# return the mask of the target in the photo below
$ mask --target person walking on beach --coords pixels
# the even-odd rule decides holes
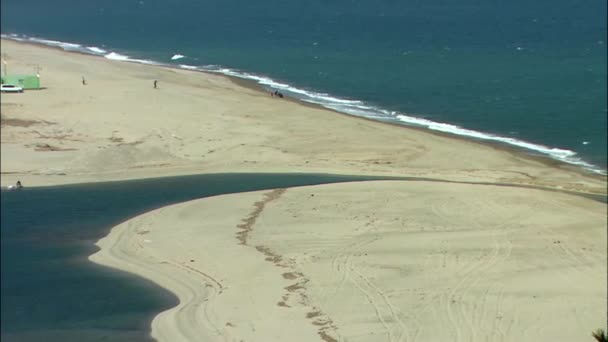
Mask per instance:
[[[83,75],[82,80],[83,87],[84,86],[86,86],[86,81]]]
[[[158,88],[157,87],[157,80],[154,80],[154,89]]]

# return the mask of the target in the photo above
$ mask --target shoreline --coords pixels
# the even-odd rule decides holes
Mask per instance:
[[[167,66],[156,66],[137,63],[122,63],[99,56],[89,55],[84,53],[63,51],[60,47],[42,46],[38,44],[26,42],[17,42],[3,39],[3,47],[14,50],[13,46],[21,50],[26,49],[34,58],[41,53],[58,61],[54,64],[61,64],[63,56],[72,63],[82,61],[90,61],[100,68],[129,71],[134,71],[139,79],[144,71],[157,77],[163,76],[170,79],[161,82],[161,89],[164,82],[170,81],[171,86],[179,86],[182,90],[184,85],[190,87],[189,92],[195,96],[197,87],[202,90],[207,89],[212,96],[226,96],[225,92],[219,93],[209,87],[208,83],[213,87],[217,84],[230,88],[230,93],[235,94],[239,93],[236,102],[255,101],[257,110],[243,116],[236,113],[230,119],[233,124],[254,124],[259,127],[262,122],[290,131],[289,135],[305,130],[306,134],[301,138],[309,139],[326,140],[323,144],[328,143],[346,146],[345,151],[328,152],[326,148],[318,147],[307,154],[303,149],[307,145],[299,141],[297,146],[292,146],[289,136],[281,136],[280,133],[272,133],[266,138],[267,143],[275,144],[277,139],[286,139],[281,146],[274,147],[266,146],[262,150],[277,149],[280,153],[271,155],[264,161],[249,161],[245,160],[230,166],[224,165],[219,161],[211,165],[201,165],[202,158],[193,161],[190,153],[177,156],[171,151],[179,141],[166,142],[167,138],[175,137],[177,133],[168,134],[168,129],[164,129],[159,126],[149,127],[157,133],[153,133],[148,129],[147,138],[151,134],[159,135],[159,129],[166,131],[158,136],[165,141],[166,158],[161,162],[154,163],[146,162],[137,163],[126,168],[117,165],[112,168],[94,170],[86,169],[76,170],[59,166],[45,170],[43,169],[23,170],[6,168],[4,162],[1,172],[2,186],[12,184],[18,179],[25,181],[26,186],[54,185],[95,182],[100,181],[113,181],[166,176],[188,175],[204,173],[239,172],[290,172],[352,174],[390,176],[428,178],[443,180],[495,182],[531,185],[555,188],[590,193],[606,194],[606,176],[595,174],[581,167],[569,164],[543,156],[532,156],[518,148],[495,142],[481,141],[451,134],[434,131],[418,127],[413,127],[346,114],[317,105],[290,98],[280,100],[270,98],[260,85],[249,80],[245,80],[230,76],[197,70],[193,71]],[[97,149],[112,150],[112,153],[141,153],[140,144],[145,141],[146,137],[140,133],[140,138],[135,137],[129,142],[123,137],[115,137],[108,126],[105,133],[114,144],[105,143],[98,145]],[[430,150],[426,145],[435,141],[441,142],[441,151],[440,156],[446,160],[438,163],[436,157],[417,165],[411,166],[398,155],[404,151],[412,157]],[[365,142],[359,141],[356,149],[348,140],[360,139],[352,135],[353,129],[366,132],[361,138],[367,139],[367,132],[375,131],[381,132],[391,139],[395,139],[395,144],[404,146],[384,146],[379,137],[373,146],[364,146]],[[22,118],[10,116],[14,106],[22,107],[27,105],[28,101],[19,101],[12,103],[12,97],[7,96],[3,104],[3,119],[32,120],[36,122],[45,122],[38,112],[33,119],[31,115],[26,113]],[[501,165],[505,162],[491,163],[471,158],[465,150],[455,151],[460,148],[481,151],[490,159],[495,159],[499,154],[510,165],[505,168]],[[35,92],[29,92],[34,96],[46,97],[44,101],[47,106],[65,106],[70,111],[70,100],[64,100],[60,105],[58,100],[48,99],[45,93],[55,91],[55,87],[63,84],[51,84],[52,89],[48,88]],[[101,114],[101,106],[107,106],[104,101],[97,105],[95,99],[86,94],[83,88],[90,88],[70,85],[70,91],[78,91],[89,97],[93,107],[88,107],[75,103],[79,105],[77,110],[85,110],[94,109]],[[316,122],[304,123],[308,115],[310,121],[319,120],[330,125],[350,126],[346,129],[336,126],[333,131],[329,131],[324,127],[309,127]],[[73,146],[56,146],[60,152],[40,152],[29,156],[38,159],[41,153],[64,154],[63,150],[76,150],[80,149],[80,145],[74,142]],[[39,127],[34,127],[28,131],[29,137],[16,138],[14,142],[29,141],[29,147],[34,143],[31,131],[44,136],[51,135],[39,131]],[[76,119],[72,116],[71,122],[62,125],[62,131],[72,133],[74,126],[82,125],[82,120]],[[316,162],[306,160],[298,162],[294,160],[293,165],[268,158],[273,158],[273,156],[280,158],[288,158],[317,159]],[[225,108],[242,108],[237,110],[250,111],[249,107],[241,105],[224,105],[217,103],[215,107],[221,110]],[[276,111],[273,119],[285,122],[270,122],[261,114],[269,110]],[[124,129],[131,130],[129,121],[120,116],[113,116],[118,120],[122,120]],[[299,113],[286,118],[282,117],[279,113],[286,110]],[[23,149],[13,145],[16,153],[2,153],[12,158],[20,158],[15,154]],[[141,104],[122,102],[136,110],[137,106],[147,106],[145,102],[140,102]],[[206,106],[208,102],[195,97],[190,97],[193,102],[198,102],[202,105]],[[9,120],[3,120],[3,133],[14,129],[9,125],[4,123]],[[130,144],[133,148],[129,151],[115,151],[123,146]],[[553,179],[544,179],[548,172],[563,180]],[[183,94],[172,91],[168,99],[175,98]],[[93,130],[88,138],[99,139],[98,133]],[[257,153],[255,148],[245,154],[242,159]],[[296,148],[297,153],[286,155],[287,149]],[[221,132],[214,132],[217,140],[223,140]],[[314,155],[320,152],[328,156],[321,159]],[[327,157],[333,158],[340,155],[344,155],[333,163]],[[166,109],[152,115],[157,117],[167,112]],[[328,134],[336,136],[333,140],[322,136]],[[87,157],[77,151],[74,155],[79,155],[86,161]],[[357,151],[363,151],[365,156],[357,157]],[[461,159],[470,159],[472,163],[462,163]],[[45,87],[46,76],[43,70],[43,87]],[[150,147],[156,149],[161,148],[157,143]],[[246,139],[245,145],[253,143],[251,139]],[[530,172],[526,171],[531,167],[539,171]],[[208,118],[212,120],[223,119],[216,116]],[[41,162],[33,162],[31,166],[36,167]],[[71,143],[65,140],[59,142],[66,145]],[[47,140],[44,144],[51,145],[52,140]],[[450,156],[454,152],[458,152],[460,156]],[[158,99],[159,106],[164,106],[162,101]],[[129,78],[129,83],[137,80],[134,78]],[[173,100],[166,103],[179,104]],[[124,111],[117,106],[115,111]],[[181,126],[180,122],[176,122],[175,127]],[[103,164],[103,159],[94,162]],[[55,96],[61,97],[61,93],[57,92]],[[414,145],[410,152],[408,145]],[[491,167],[485,164],[498,164]],[[89,148],[93,154],[98,152]],[[123,96],[116,92],[114,96]],[[107,121],[98,123],[107,125]],[[59,123],[51,122],[55,127]],[[188,112],[191,108],[183,107]],[[433,150],[436,150],[435,145],[431,145]],[[154,110],[148,106],[147,111]],[[191,115],[186,119],[193,120]],[[233,129],[240,133],[241,129]],[[261,139],[253,139],[259,143]],[[146,93],[140,96],[150,96]],[[4,157],[3,161],[11,159]],[[590,189],[589,184],[595,184]],[[316,129],[320,133],[313,133]],[[83,139],[79,137],[71,140]],[[5,139],[2,146],[6,146]],[[565,175],[566,181],[562,183]],[[453,152],[447,152],[451,148]]]
[[[573,164],[550,157],[539,152],[533,152],[527,149],[498,141],[492,141],[433,130],[427,128],[387,121],[377,120],[370,118],[348,114],[337,110],[325,107],[319,104],[312,103],[295,98],[287,97],[282,100],[292,101],[297,104],[320,110],[324,110],[347,117],[370,121],[423,132],[447,138],[476,143],[492,147],[498,150],[504,151],[533,160],[536,160],[548,166],[553,167],[566,169],[572,171],[578,172],[585,176],[594,177],[601,179],[608,178],[608,174],[603,174],[597,171],[591,170],[583,166]],[[225,75],[220,75],[228,78],[233,82],[247,88],[265,93],[263,86],[252,80],[243,79],[235,76]],[[200,70],[198,72],[210,74],[215,74],[211,72]]]
[[[448,339],[456,335],[472,341],[502,338],[524,341],[550,341],[560,338],[575,340],[588,335],[605,321],[605,245],[599,234],[605,236],[605,204],[563,194],[548,194],[543,191],[487,185],[441,184],[423,182],[372,181],[347,184],[329,184],[215,196],[173,205],[143,214],[119,225],[97,243],[101,250],[89,258],[94,262],[138,274],[175,293],[180,299],[179,305],[156,316],[152,325],[152,336],[160,341],[197,339],[203,336],[208,340],[252,340],[339,341],[356,338],[362,341],[390,341],[399,336],[424,340]],[[582,232],[572,226],[573,221],[589,227]],[[562,259],[579,248],[578,259]],[[421,207],[419,203],[437,203],[436,207]],[[353,200],[362,194],[368,194],[365,201]],[[549,309],[560,314],[549,317],[545,314]],[[510,327],[499,331],[495,328],[504,324]],[[582,304],[587,310],[571,310]]]
[[[492,147],[498,150],[509,152],[519,156],[538,161],[550,167],[554,167],[580,173],[581,175],[603,179],[608,179],[608,175],[607,170],[600,170],[598,166],[591,165],[599,169],[594,170],[586,166],[571,163],[557,159],[537,151],[499,141],[495,141],[434,130],[405,123],[393,122],[386,120],[377,120],[361,116],[345,113],[338,110],[326,107],[320,104],[311,103],[297,98],[287,96],[280,100],[293,102],[295,104],[308,107],[313,109],[327,111],[347,117],[371,121],[419,131],[452,139],[476,143]],[[148,64],[139,62],[135,60],[115,60],[109,59],[104,56],[80,51],[72,51],[66,50],[59,46],[46,45],[42,43],[33,41],[21,41],[8,37],[1,39],[21,44],[58,51],[90,57],[99,58],[119,63],[122,62],[144,65],[151,67],[163,68],[201,73],[213,77],[217,76],[222,77],[232,82],[237,85],[260,93],[268,96],[265,86],[251,79],[247,79],[236,76],[200,69],[193,70],[161,62],[153,62],[158,64]]]
[[[157,315],[152,324],[152,336],[162,341],[207,339],[282,340],[299,337],[300,341],[321,340],[332,342],[355,337],[367,342],[405,337],[432,340],[460,336],[465,339],[551,340],[586,336],[605,322],[605,264],[606,205],[564,191],[606,196],[606,178],[465,138],[353,116],[293,100],[272,99],[258,87],[245,87],[229,76],[129,63],[2,40],[3,53],[18,57],[23,70],[44,60],[43,90],[2,98],[2,186],[20,177],[26,187],[214,173],[312,173],[404,177],[415,181],[375,181],[298,187],[215,196],[168,206],[142,214],[112,228],[97,244],[101,249],[89,257],[91,261],[145,277],[180,297],[180,305]],[[151,89],[154,79],[160,79],[160,89]],[[80,77],[86,75],[88,85],[80,85]]]

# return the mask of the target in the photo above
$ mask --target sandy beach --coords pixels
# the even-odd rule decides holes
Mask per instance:
[[[162,341],[558,341],[590,341],[590,332],[606,323],[606,204],[567,195],[527,189],[420,182],[381,181],[281,189],[201,199],[153,211],[115,227],[110,235],[98,243],[102,250],[91,257],[93,261],[139,274],[179,294],[180,305],[155,317],[152,335]]]
[[[97,242],[101,249],[90,260],[145,277],[179,296],[180,306],[159,314],[152,323],[152,335],[160,341],[587,341],[592,330],[605,328],[607,289],[606,203],[547,189],[606,195],[606,177],[587,173],[579,168],[540,157],[531,157],[512,149],[344,115],[291,100],[274,98],[254,86],[219,75],[116,61],[54,49],[2,40],[2,52],[12,73],[34,73],[38,67],[44,89],[1,95],[1,186],[21,181],[27,187],[207,173],[244,172],[319,173],[413,177],[428,181],[382,181],[303,187],[219,196],[170,206],[136,217],[113,228],[108,236]]]
[[[406,176],[462,181],[528,184],[600,193],[606,193],[606,177],[583,176],[575,167],[551,161],[528,158],[508,150],[465,140],[343,115],[327,110],[275,98],[258,89],[243,87],[225,76],[123,62],[2,40],[2,52],[6,57],[11,73],[36,73],[35,68],[40,67],[42,90],[2,95],[1,185],[5,186],[21,179],[27,186],[76,183],[202,173],[243,172],[304,172]],[[158,89],[153,88],[153,80],[158,80]],[[81,85],[83,76],[88,85]]]

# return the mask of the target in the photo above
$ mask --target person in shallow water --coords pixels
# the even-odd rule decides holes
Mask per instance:
[[[19,190],[23,188],[23,187],[20,181],[18,180],[16,184],[17,185],[10,185],[8,186],[8,190]]]

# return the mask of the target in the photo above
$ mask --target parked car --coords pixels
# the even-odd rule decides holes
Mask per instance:
[[[0,91],[4,93],[5,92],[17,93],[21,93],[23,92],[23,88],[19,86],[7,84],[2,84],[0,87]]]

